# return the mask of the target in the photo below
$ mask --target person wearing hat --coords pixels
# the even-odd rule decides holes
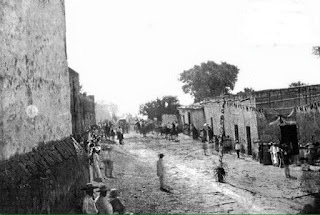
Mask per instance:
[[[98,188],[97,186],[93,186],[93,184],[89,183],[85,185],[81,190],[84,190],[86,192],[86,196],[84,197],[83,202],[82,212],[85,214],[97,214],[98,212],[97,208],[96,207],[95,201],[93,193],[94,193],[94,189]]]
[[[111,189],[110,194],[110,204],[111,204],[113,209],[113,213],[115,213],[124,214],[125,212],[125,206],[122,201],[118,198],[119,196],[119,191],[115,189]]]
[[[102,185],[99,190],[98,192],[100,192],[100,195],[96,203],[97,210],[99,211],[99,214],[112,214],[113,212],[113,208],[110,202],[110,200],[108,196],[107,197],[107,193],[110,189],[107,188],[106,185]]]
[[[241,146],[239,140],[236,140],[235,144],[235,148],[237,155],[238,158],[240,158],[240,152]]]
[[[166,172],[163,159],[164,155],[164,154],[160,153],[162,154],[157,155],[159,156],[159,160],[157,162],[157,176],[159,177],[160,183],[160,190],[165,190],[165,178]]]

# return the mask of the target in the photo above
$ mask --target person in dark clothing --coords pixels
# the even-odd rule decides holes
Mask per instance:
[[[108,123],[106,123],[105,128],[105,137],[106,139],[110,139],[110,125],[109,127]]]
[[[194,140],[198,139],[199,135],[197,130],[193,124],[192,127],[192,135]]]
[[[208,127],[208,131],[209,143],[213,143],[213,131],[211,127],[209,125]]]
[[[125,206],[121,200],[119,198],[119,191],[115,189],[112,189],[110,193],[110,202],[113,208],[113,213],[115,213],[124,214],[125,212]]]
[[[292,152],[291,148],[291,144],[284,143],[280,148],[281,148],[282,152],[282,158],[284,166],[285,174],[286,178],[290,178],[295,179],[295,177],[292,177],[290,174],[290,168],[289,168],[291,156],[291,152]]]

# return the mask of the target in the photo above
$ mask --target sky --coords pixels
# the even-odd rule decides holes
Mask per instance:
[[[213,61],[217,63],[224,62],[235,65],[240,69],[234,91],[234,94],[247,86],[257,90],[277,88],[286,88],[292,82],[301,81],[308,84],[320,84],[320,58],[312,54],[312,47],[320,44],[320,0],[315,0],[66,0],[67,48],[69,66],[80,74],[80,83],[86,92],[95,96],[96,101],[112,102],[119,106],[120,113],[138,113],[140,104],[168,95],[177,96],[182,106],[193,103],[193,98],[182,91],[182,84],[178,79],[180,73],[204,62]]]

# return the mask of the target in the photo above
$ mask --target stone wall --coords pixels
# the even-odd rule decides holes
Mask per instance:
[[[87,130],[90,129],[91,126],[96,124],[95,113],[95,105],[94,96],[91,95],[87,96],[86,93],[82,93],[84,94],[80,94],[80,103],[81,129],[81,133],[83,133]]]
[[[78,140],[82,133],[81,126],[80,104],[80,87],[79,74],[73,70],[74,69],[69,68],[69,72],[70,92],[70,109],[72,121],[72,133],[74,137]]]
[[[85,193],[79,189],[89,181],[86,155],[79,144],[70,138],[67,138],[60,141],[51,142],[41,145],[27,154],[14,156],[8,160],[0,162],[0,213],[66,213],[70,212],[77,213],[81,213],[81,199]]]
[[[34,0],[2,0],[0,3],[0,70],[0,117],[0,160],[7,159],[17,153],[24,153],[28,152],[40,142],[45,142],[61,139],[71,134],[70,93],[65,39],[66,35],[65,12],[64,1]]]

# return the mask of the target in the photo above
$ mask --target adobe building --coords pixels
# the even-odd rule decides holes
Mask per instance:
[[[181,122],[184,126],[186,124],[190,126],[193,124],[197,130],[198,130],[202,129],[205,122],[205,114],[203,105],[200,104],[200,103],[196,103],[191,105],[186,106],[182,106],[177,108],[179,112]]]
[[[224,111],[225,135],[230,137],[233,143],[237,140],[241,141],[242,152],[251,155],[255,158],[258,156],[259,142],[265,143],[274,142],[280,143],[284,141],[294,142],[296,151],[298,154],[298,143],[304,145],[310,142],[320,141],[320,85],[305,86],[270,90],[257,91],[247,98],[234,95],[225,96],[226,103]],[[202,128],[204,123],[209,124],[212,128],[215,135],[220,135],[220,122],[222,102],[222,96],[217,98],[188,106],[180,107],[179,111],[182,122],[197,124],[197,129]],[[278,123],[272,123],[281,119]]]
[[[241,150],[242,152],[256,157],[258,152],[258,145],[256,144],[258,139],[257,120],[258,114],[255,108],[254,98],[246,98],[244,99],[240,97],[229,97],[225,98],[226,102],[224,109],[224,119],[225,135],[231,139],[233,145],[235,140],[239,140],[241,144],[242,149]],[[220,135],[220,119],[222,114],[221,111],[223,102],[222,98],[219,98],[204,102],[203,103],[205,115],[205,122],[210,125],[213,131],[214,135]]]

